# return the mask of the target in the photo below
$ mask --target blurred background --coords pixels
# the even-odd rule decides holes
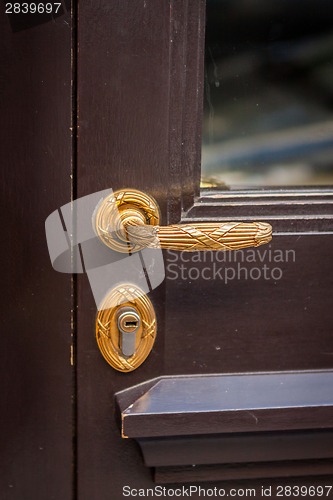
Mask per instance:
[[[202,186],[215,186],[224,187],[333,185],[333,0],[207,0],[203,137],[202,148]]]

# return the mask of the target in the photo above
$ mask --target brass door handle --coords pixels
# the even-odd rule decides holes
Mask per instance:
[[[125,253],[137,251],[148,247],[184,251],[213,250],[236,250],[244,248],[253,247],[268,243],[272,238],[272,228],[270,224],[261,222],[245,222],[205,223],[181,224],[165,226],[159,226],[160,216],[159,208],[156,201],[149,195],[133,189],[118,190],[103,200],[97,210],[95,220],[95,229],[101,241],[114,250]]]

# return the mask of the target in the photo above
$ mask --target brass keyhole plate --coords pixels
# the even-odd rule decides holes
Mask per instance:
[[[148,297],[140,288],[135,285],[129,284],[123,284],[112,289],[105,298],[100,309],[97,314],[96,323],[96,338],[98,346],[105,360],[115,369],[122,372],[129,372],[134,370],[140,366],[146,359],[151,351],[155,341],[157,329],[156,317],[152,303]],[[119,313],[125,308],[131,308],[135,310],[140,318],[139,326],[136,331],[135,344],[135,352],[130,356],[124,355],[121,349],[121,337],[122,333],[118,325]]]

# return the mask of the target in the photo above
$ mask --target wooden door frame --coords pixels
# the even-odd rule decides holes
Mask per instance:
[[[4,237],[1,247],[2,274],[1,281],[2,314],[1,381],[3,392],[1,419],[0,495],[3,500],[59,498],[70,500],[74,493],[73,402],[75,398],[72,352],[73,336],[72,312],[75,308],[73,301],[71,275],[57,273],[52,269],[45,237],[45,221],[49,214],[72,199],[73,155],[72,120],[71,8],[66,0],[58,16],[5,14],[5,3],[0,4],[1,48],[1,76],[0,80],[2,155],[2,229]]]

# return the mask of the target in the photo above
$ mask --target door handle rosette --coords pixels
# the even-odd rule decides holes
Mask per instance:
[[[95,221],[95,229],[102,242],[112,249],[124,253],[135,252],[145,248],[158,248],[182,251],[227,250],[237,250],[250,247],[256,247],[270,242],[272,238],[272,228],[270,224],[262,222],[223,222],[180,224],[165,226],[160,226],[160,212],[157,202],[150,196],[142,192],[132,189],[127,189],[114,192],[102,201],[97,211]]]

